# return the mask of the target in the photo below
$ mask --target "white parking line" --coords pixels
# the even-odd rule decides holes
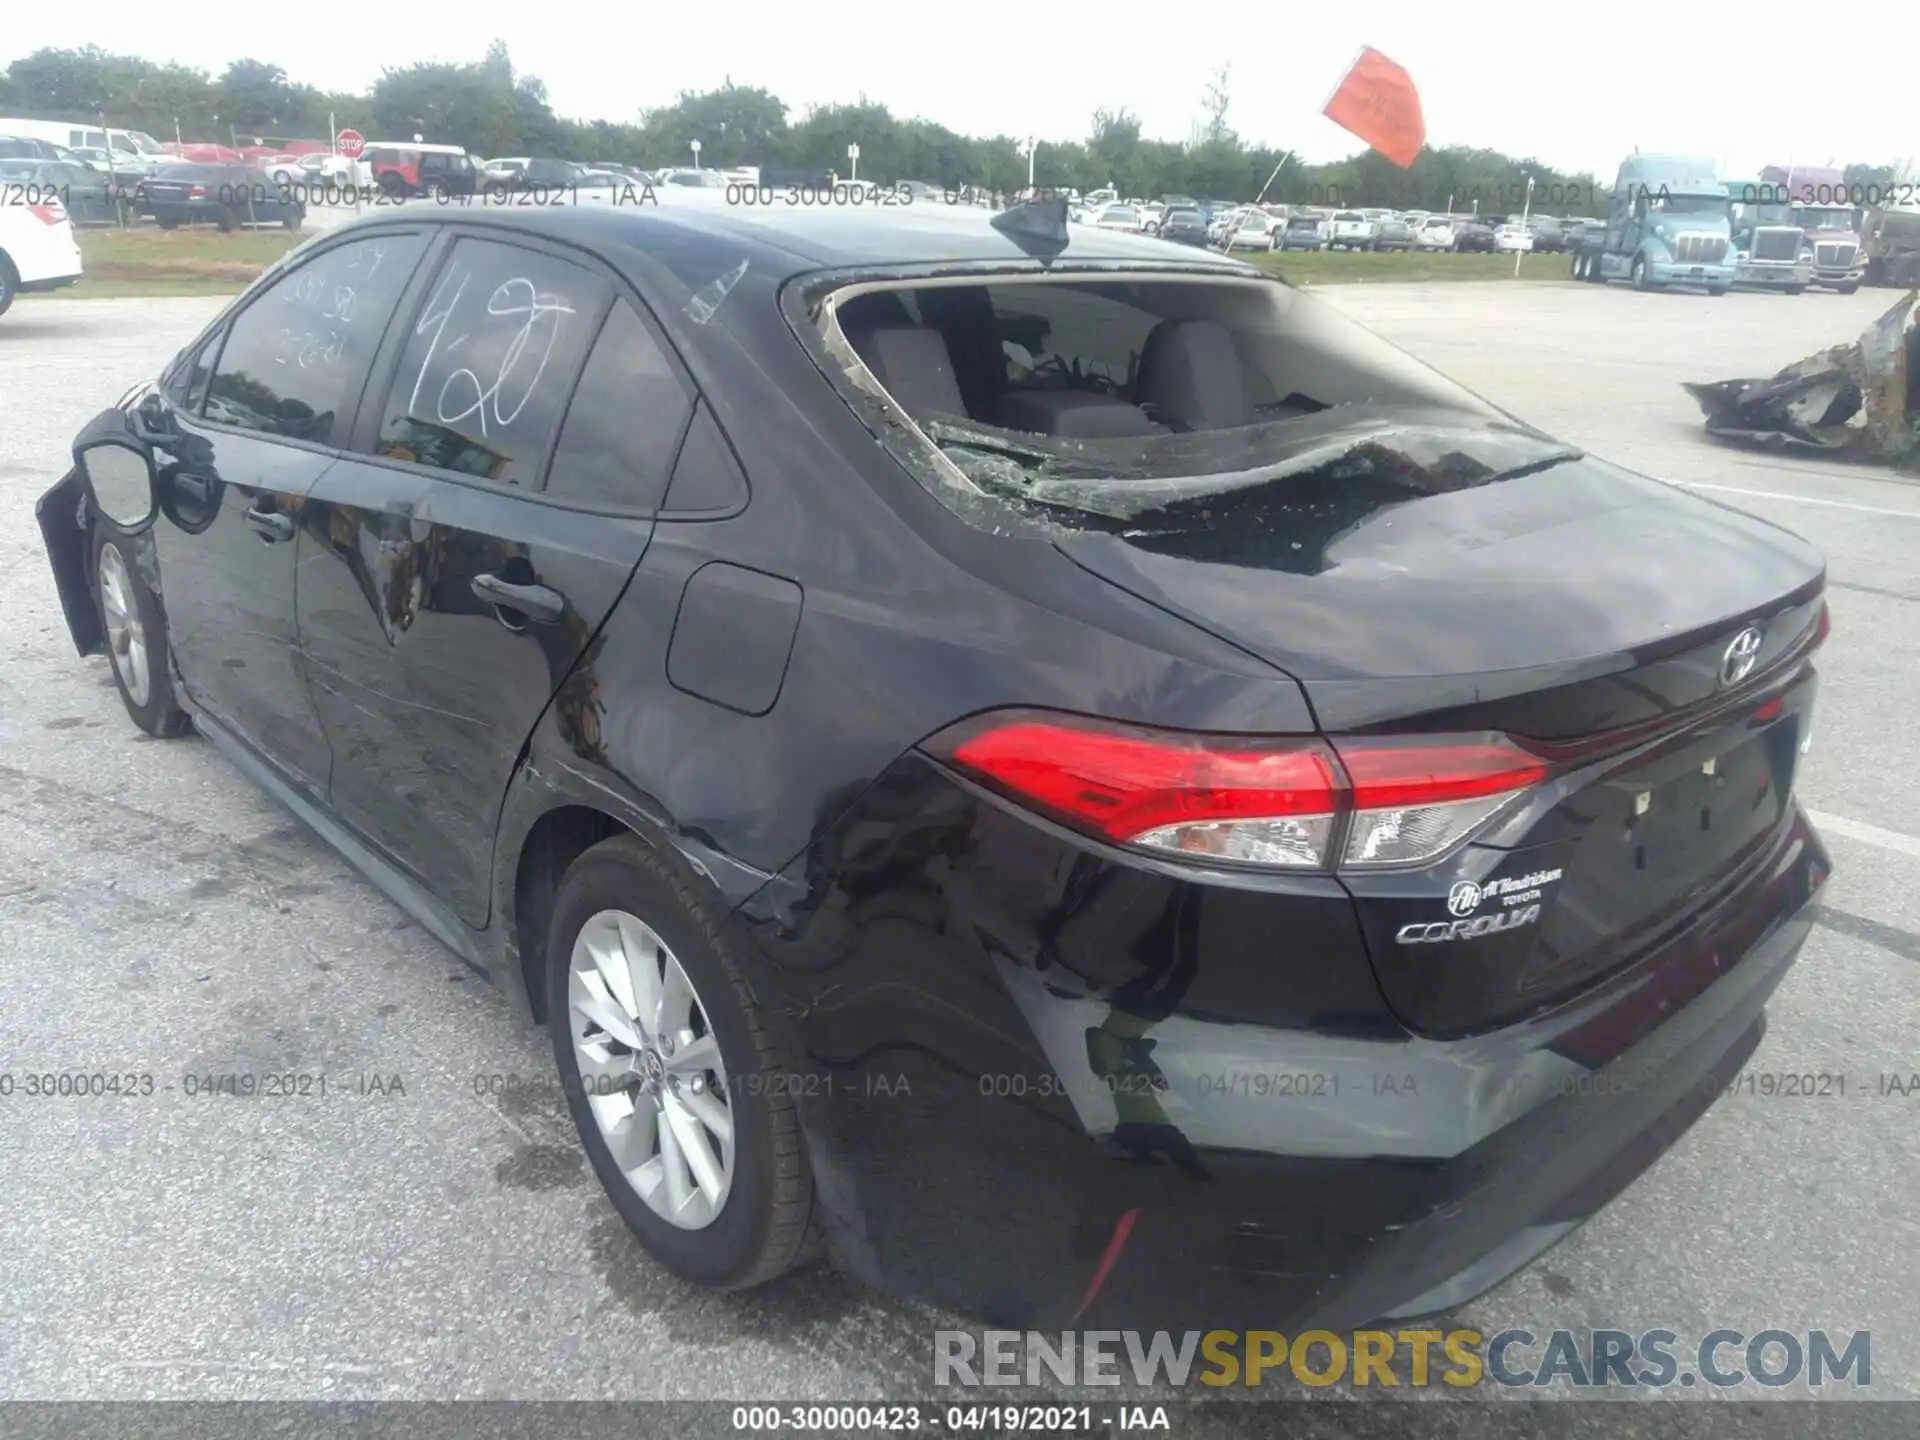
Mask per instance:
[[[1920,859],[1920,838],[1827,813],[1808,810],[1807,815],[1821,830]]]
[[[1863,505],[1785,493],[1695,482],[1676,482],[1684,487],[1801,504],[1916,520],[1920,520],[1920,509],[1901,509]]]

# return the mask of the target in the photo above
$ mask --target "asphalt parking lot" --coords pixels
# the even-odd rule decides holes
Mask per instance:
[[[599,1194],[557,1099],[485,1080],[551,1072],[545,1037],[518,1028],[503,1002],[199,740],[150,742],[126,720],[103,659],[73,655],[32,516],[33,500],[64,469],[72,432],[192,337],[220,300],[27,301],[0,322],[0,571],[12,600],[0,641],[0,982],[6,996],[0,1071],[146,1072],[175,1087],[149,1096],[0,1100],[0,1167],[9,1187],[0,1238],[0,1399],[899,1398],[932,1394],[932,1314],[882,1300],[820,1268],[742,1298],[696,1294],[650,1265]],[[1474,1327],[1872,1331],[1872,1394],[1919,1399],[1920,1095],[1880,1094],[1879,1076],[1920,1069],[1920,483],[1709,445],[1679,381],[1761,373],[1855,334],[1895,296],[1643,295],[1613,286],[1460,284],[1331,288],[1328,299],[1518,414],[1579,445],[1801,531],[1830,556],[1833,618],[1815,740],[1800,786],[1837,862],[1822,922],[1775,1002],[1756,1071],[1845,1074],[1845,1098],[1725,1098],[1654,1170],[1583,1231],[1460,1317]],[[326,1074],[329,1093],[293,1099],[187,1096],[183,1076],[237,1070]]]

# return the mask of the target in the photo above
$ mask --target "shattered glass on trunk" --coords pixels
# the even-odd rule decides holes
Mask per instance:
[[[1004,497],[1116,521],[1135,522],[1203,500],[1269,486],[1314,487],[1330,482],[1381,482],[1405,499],[1463,489],[1577,458],[1580,452],[1527,429],[1495,426],[1450,411],[1369,404],[1336,407],[1316,414],[1225,430],[1097,440],[1032,436],[964,420],[930,418],[923,428],[951,462],[978,486]]]
[[[1745,443],[1813,450],[1906,470],[1920,470],[1920,328],[1914,323],[1915,291],[1886,311],[1854,344],[1835,346],[1786,367],[1771,378],[1684,384],[1705,414],[1708,434]]]

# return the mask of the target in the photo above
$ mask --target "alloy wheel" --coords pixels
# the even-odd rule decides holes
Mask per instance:
[[[118,546],[110,542],[102,547],[99,558],[99,588],[111,662],[135,708],[145,707],[150,697],[151,679],[147,642],[132,578]]]
[[[735,1148],[731,1090],[704,1003],[677,958],[649,925],[623,910],[603,910],[590,917],[577,935],[570,960],[568,1018],[575,1058],[589,1108],[614,1161],[635,1192],[654,1213],[676,1227],[695,1231],[714,1223],[726,1204],[734,1176]]]

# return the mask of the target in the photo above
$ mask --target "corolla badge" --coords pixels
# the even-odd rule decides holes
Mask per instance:
[[[1751,674],[1757,664],[1763,642],[1762,630],[1751,625],[1734,637],[1725,650],[1720,667],[1720,683],[1724,688],[1737,685]]]

